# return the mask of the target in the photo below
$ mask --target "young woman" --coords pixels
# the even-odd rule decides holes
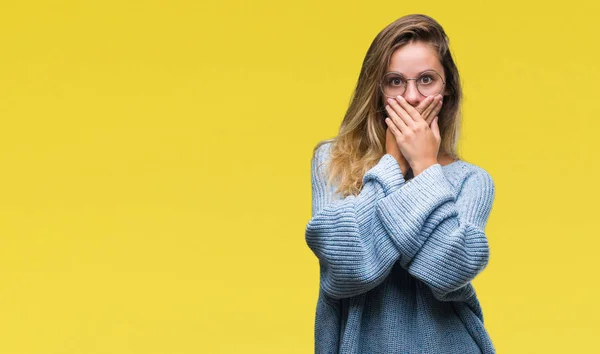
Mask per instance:
[[[320,288],[316,310],[315,331],[315,353],[440,353],[447,354],[494,353],[495,349],[483,324],[482,310],[471,282],[488,264],[489,251],[485,228],[494,198],[494,182],[484,169],[459,158],[456,149],[462,91],[458,72],[449,50],[448,39],[440,24],[426,15],[409,15],[394,21],[377,35],[366,54],[352,100],[336,137],[319,143],[315,148],[312,160],[312,217],[305,228],[306,243],[318,258],[320,266]]]

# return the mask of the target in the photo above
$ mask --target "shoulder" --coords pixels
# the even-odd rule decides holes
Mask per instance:
[[[313,149],[313,159],[315,159],[319,161],[323,161],[329,158],[330,152],[330,150],[333,144],[329,141],[325,141],[327,142],[319,142]]]
[[[321,166],[325,165],[325,163],[329,161],[330,157],[330,153],[332,145],[333,145],[331,141],[326,141],[324,142],[319,142],[313,149],[312,161],[313,169],[322,168]]]
[[[340,196],[336,193],[337,185],[335,181],[329,181],[328,171],[329,163],[331,159],[331,148],[333,144],[329,141],[319,142],[313,149],[312,166],[311,171],[313,190],[319,190],[329,196],[333,200],[340,199]]]
[[[495,186],[493,178],[489,172],[484,168],[473,163],[462,160],[460,160],[443,167],[443,170],[446,177],[453,186],[460,191],[465,187],[494,191]]]

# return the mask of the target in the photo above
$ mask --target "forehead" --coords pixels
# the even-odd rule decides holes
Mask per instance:
[[[437,54],[431,46],[421,42],[412,42],[414,43],[409,43],[395,50],[390,59],[388,71],[396,71],[408,76],[415,76],[426,70],[435,70],[438,72],[442,72],[442,66],[437,56]]]

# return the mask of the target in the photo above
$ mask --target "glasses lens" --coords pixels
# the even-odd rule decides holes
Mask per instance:
[[[427,96],[435,95],[439,93],[443,90],[444,83],[441,77],[437,72],[433,71],[422,73],[416,81],[417,87],[419,91],[422,95]]]
[[[405,81],[404,77],[394,72],[390,72],[385,75],[382,80],[382,87],[383,93],[387,96],[391,97],[395,97],[403,94],[405,90],[406,81]]]
[[[417,88],[422,95],[427,96],[435,95],[442,92],[444,86],[444,82],[439,74],[434,71],[428,71],[421,74],[415,81]],[[386,96],[395,97],[404,94],[408,80],[398,73],[390,72],[385,74],[381,82],[381,85],[383,92]]]

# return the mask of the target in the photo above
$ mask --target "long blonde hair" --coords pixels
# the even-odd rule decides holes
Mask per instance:
[[[459,132],[462,91],[458,70],[449,50],[449,40],[440,24],[431,17],[420,14],[412,14],[400,18],[385,27],[375,38],[367,51],[351,101],[336,137],[319,142],[314,148],[313,155],[322,144],[331,143],[331,158],[327,169],[328,184],[337,183],[337,193],[342,196],[357,195],[362,188],[362,179],[365,173],[376,164],[386,152],[385,148],[386,124],[384,120],[386,116],[382,101],[382,94],[379,87],[379,82],[387,70],[391,57],[395,50],[409,43],[417,41],[430,45],[436,52],[444,70],[448,95],[444,97],[444,103],[438,117],[441,138],[440,151],[454,158],[459,158],[456,148]]]

